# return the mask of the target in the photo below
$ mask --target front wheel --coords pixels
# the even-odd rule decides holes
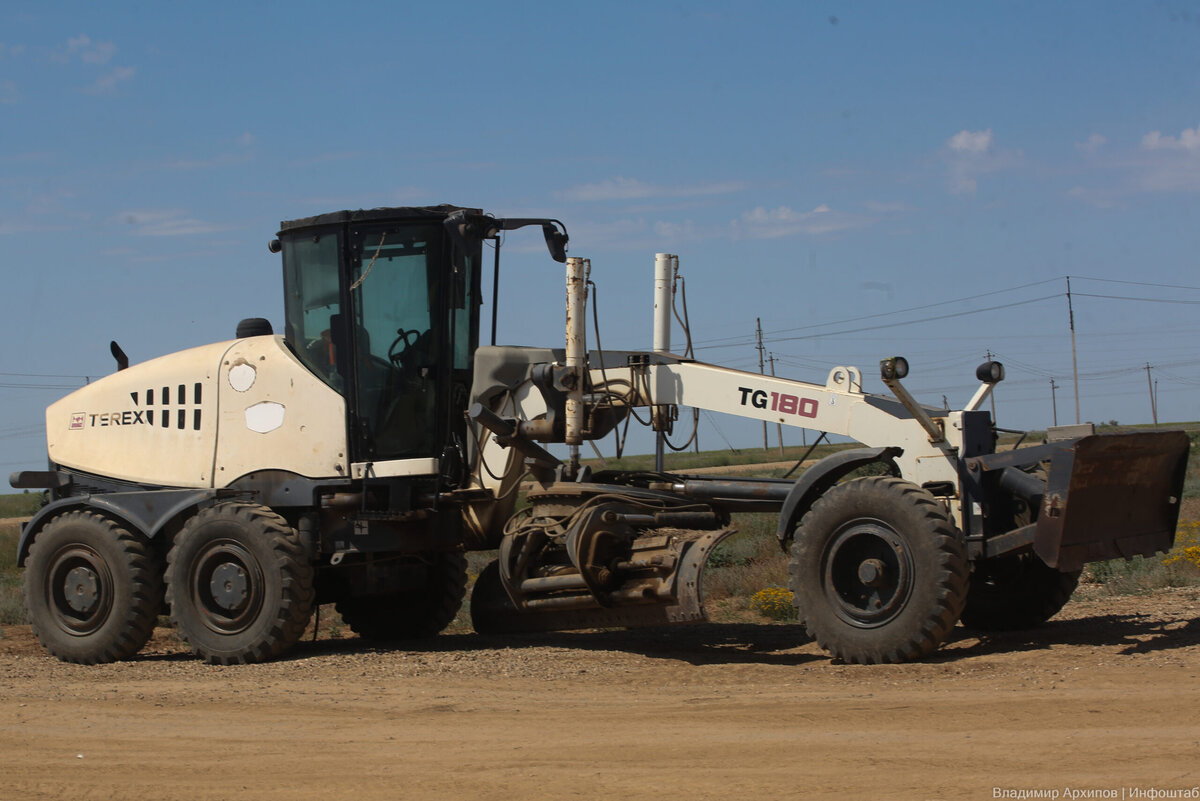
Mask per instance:
[[[789,582],[799,614],[811,636],[832,655],[847,662],[863,664],[894,663],[918,659],[934,651],[948,635],[962,611],[967,592],[969,566],[961,537],[942,505],[929,492],[905,480],[889,477],[870,477],[845,482],[827,491],[802,519],[792,550]]]
[[[163,601],[161,564],[148,543],[106,517],[87,511],[71,511],[54,518],[39,532],[31,546],[25,572],[25,606],[34,631],[48,652],[64,661],[85,664],[107,663],[132,657],[148,642]]]
[[[215,665],[267,661],[288,650],[303,634],[314,604],[313,569],[296,535],[283,518],[261,505],[228,501],[201,511],[184,525],[168,555],[167,596],[174,625],[198,656]]]

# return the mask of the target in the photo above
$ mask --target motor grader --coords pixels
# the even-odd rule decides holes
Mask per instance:
[[[726,369],[670,352],[671,258],[660,253],[656,276],[654,349],[646,352],[587,351],[588,261],[566,257],[567,229],[552,219],[499,219],[472,208],[441,206],[344,211],[284,222],[269,249],[283,255],[284,333],[260,318],[241,322],[234,338],[133,365],[114,342],[118,370],[47,408],[48,469],[13,473],[12,487],[45,489],[46,505],[24,526],[18,546],[30,622],[47,651],[67,662],[98,663],[130,658],[142,648],[163,612],[198,656],[214,664],[245,663],[276,658],[300,639],[316,605],[333,602],[347,625],[365,639],[392,640],[437,634],[454,618],[465,596],[468,550],[499,553],[477,578],[470,601],[474,627],[484,634],[599,627],[631,627],[703,620],[701,578],[712,549],[732,533],[732,512],[777,513],[779,544],[790,552],[788,583],[807,631],[834,657],[861,664],[913,660],[935,651],[958,621],[987,630],[1035,626],[1062,608],[1087,562],[1164,551],[1172,546],[1189,443],[1181,431],[1099,436],[1075,429],[1052,431],[1044,444],[997,452],[997,429],[982,405],[1004,370],[997,362],[980,366],[978,392],[956,412],[921,405],[902,386],[908,364],[899,356],[881,360],[880,376],[891,395],[866,394],[859,369],[838,365],[823,386]],[[637,419],[665,433],[682,405],[841,435],[862,444],[817,461],[793,481],[703,477],[656,471],[593,471],[579,461],[579,447]],[[480,346],[484,244],[494,249],[492,288],[499,286],[501,236],[526,226],[541,227],[551,258],[567,266],[567,324],[565,348],[496,347],[494,301],[489,346]],[[527,504],[514,513],[523,485]]]

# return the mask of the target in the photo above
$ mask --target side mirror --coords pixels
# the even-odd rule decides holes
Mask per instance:
[[[566,234],[557,230],[552,224],[542,224],[543,232],[546,244],[552,259],[560,263],[565,263],[567,258],[566,253],[566,249],[568,238]]]

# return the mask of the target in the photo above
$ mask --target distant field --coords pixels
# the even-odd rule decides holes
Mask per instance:
[[[0,518],[28,517],[33,515],[41,506],[42,497],[41,493],[0,494]]]

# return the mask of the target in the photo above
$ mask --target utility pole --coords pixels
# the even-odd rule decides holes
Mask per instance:
[[[1052,397],[1053,425],[1056,426],[1058,425],[1057,417],[1056,396],[1055,392],[1057,388],[1054,378],[1051,378],[1050,381]]]
[[[777,422],[779,448],[779,452],[781,459],[784,455],[784,447],[782,437],[782,424]],[[773,353],[768,353],[768,360],[770,364],[771,374],[774,378],[776,374],[774,366],[775,359]]]
[[[1158,428],[1158,423],[1156,403],[1156,395],[1155,388],[1156,382],[1152,381],[1151,372],[1151,365],[1147,362],[1146,367],[1152,414],[1152,417],[1155,428]]]
[[[1073,365],[1073,375],[1075,406],[1075,424],[1080,424],[1081,419],[1080,410],[1079,387],[1079,380],[1077,362],[1076,339],[1072,299],[1070,285],[1070,276],[1066,276],[1068,306],[1069,312],[1069,324],[1071,336],[1072,357]]]
[[[756,334],[758,355],[760,371],[760,375],[765,375],[764,358],[764,348],[762,335],[761,318],[756,318]],[[763,436],[763,450],[767,451],[769,447],[768,442],[767,424],[765,419],[762,424]]]

